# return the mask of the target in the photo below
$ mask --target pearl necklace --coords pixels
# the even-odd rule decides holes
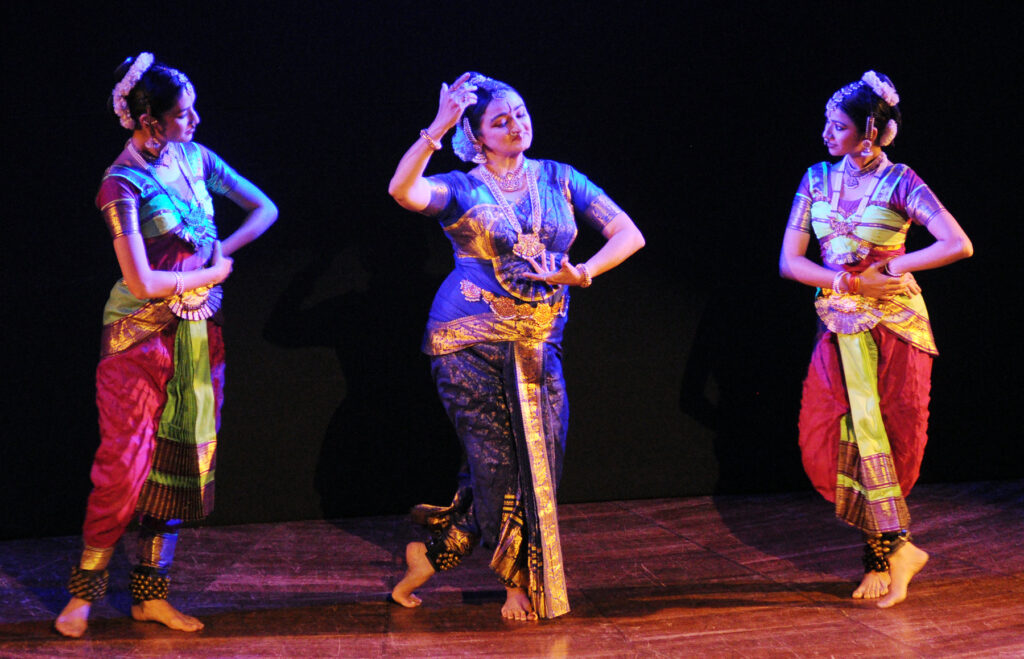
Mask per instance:
[[[513,253],[524,259],[528,259],[540,257],[546,252],[546,248],[540,240],[538,233],[541,223],[540,200],[536,177],[524,159],[521,169],[525,174],[531,205],[531,229],[529,233],[525,233],[512,207],[500,190],[500,185],[495,177],[486,166],[481,168],[481,177],[494,198],[508,223],[516,233],[517,241],[513,248]]]

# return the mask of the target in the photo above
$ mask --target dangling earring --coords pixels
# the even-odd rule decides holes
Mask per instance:
[[[866,123],[864,147],[861,153],[862,156],[867,157],[872,156],[872,143],[871,134],[874,128],[874,116],[869,116]]]
[[[149,135],[144,143],[145,148],[159,154],[162,145],[153,133],[153,123],[145,123],[144,125]]]
[[[472,162],[479,164],[486,164],[487,160],[486,154],[484,152],[481,144],[474,135],[468,118],[464,116],[462,119],[462,129],[468,139],[472,145],[475,152],[475,154],[472,158]]]

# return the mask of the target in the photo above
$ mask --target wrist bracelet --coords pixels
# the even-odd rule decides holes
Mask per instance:
[[[432,150],[437,151],[442,149],[442,143],[438,140],[434,139],[426,130],[427,129],[423,129],[419,132],[419,136],[423,139],[426,140]]]
[[[848,282],[848,287],[850,295],[857,295],[860,293],[861,283],[861,279],[860,275],[853,274],[849,276]]]
[[[580,271],[584,278],[584,281],[578,286],[581,288],[585,288],[589,287],[592,283],[592,277],[585,263],[580,263],[575,267]]]
[[[891,271],[890,266],[892,260],[886,262],[882,269],[882,273],[890,277],[898,278],[902,276],[902,273],[895,273]]]
[[[831,289],[833,291],[836,293],[842,293],[840,286],[844,277],[849,276],[848,272],[844,270],[839,270],[835,275],[832,282]]]
[[[185,289],[183,276],[181,272],[174,271],[175,283],[174,296],[181,296]]]

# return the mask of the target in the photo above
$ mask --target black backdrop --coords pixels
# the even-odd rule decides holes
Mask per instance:
[[[796,447],[796,408],[815,326],[810,289],[777,278],[777,254],[793,191],[805,167],[825,157],[819,138],[824,102],[835,89],[873,67],[893,77],[903,98],[905,126],[889,156],[912,165],[941,197],[975,241],[975,259],[921,275],[941,353],[934,372],[931,439],[922,482],[1019,477],[1012,455],[1022,436],[1010,405],[1019,400],[1017,302],[1021,282],[1019,210],[1020,19],[1011,11],[922,3],[918,7],[832,3],[661,3],[635,2],[402,3],[343,2],[49,5],[3,9],[4,321],[2,439],[2,537],[75,533],[81,521],[91,457],[98,443],[92,387],[102,304],[119,271],[93,200],[99,177],[127,136],[103,107],[116,64],[143,49],[191,75],[203,121],[196,137],[264,189],[280,206],[280,220],[263,239],[239,252],[226,289],[228,380],[218,471],[218,508],[209,523],[234,523],[398,512],[417,500],[446,500],[458,454],[417,347],[430,300],[451,259],[446,240],[430,221],[397,208],[385,191],[398,157],[434,115],[439,84],[470,68],[510,82],[522,92],[534,118],[535,140],[530,155],[570,162],[607,190],[645,232],[648,246],[633,259],[574,296],[564,355],[573,413],[561,501],[807,489]],[[238,224],[240,213],[220,204],[217,220],[225,232]],[[581,260],[600,244],[584,231],[573,252]],[[460,166],[447,150],[432,160],[431,172]]]

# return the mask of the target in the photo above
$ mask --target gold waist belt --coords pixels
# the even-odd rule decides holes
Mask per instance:
[[[499,296],[483,289],[468,280],[461,280],[460,289],[466,301],[474,302],[482,300],[486,302],[493,312],[502,319],[520,319],[531,318],[536,322],[543,325],[550,323],[556,315],[561,315],[563,309],[564,297],[552,304],[542,302],[533,304],[522,302],[518,302],[512,298]]]

